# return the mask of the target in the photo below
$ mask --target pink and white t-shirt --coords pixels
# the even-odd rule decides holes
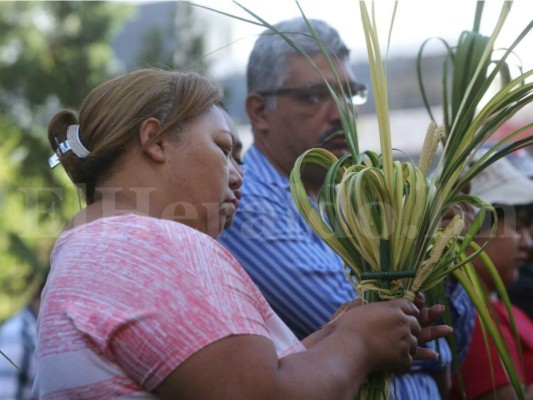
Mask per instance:
[[[101,219],[65,232],[57,241],[51,256],[51,271],[45,288],[38,322],[37,375],[34,390],[41,399],[66,399],[155,398],[149,392],[190,356],[211,343],[230,335],[249,334],[265,336],[273,341],[279,357],[303,350],[303,346],[272,310],[246,273],[230,253],[214,240],[204,234],[179,223],[134,215],[126,215]]]

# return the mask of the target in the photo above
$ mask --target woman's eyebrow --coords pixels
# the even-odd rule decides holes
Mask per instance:
[[[232,143],[232,147],[235,143],[234,136],[232,132],[229,130],[221,128],[216,132],[219,133],[230,136]]]

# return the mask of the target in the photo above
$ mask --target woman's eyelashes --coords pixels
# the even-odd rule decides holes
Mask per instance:
[[[215,137],[215,142],[220,149],[221,149],[223,153],[226,158],[230,159],[232,158],[233,142],[232,138],[229,134],[227,135],[222,135],[216,138]]]
[[[219,146],[223,152],[225,157],[230,158],[232,158],[232,149],[230,144],[230,146],[224,145],[219,145]]]
[[[217,145],[223,153],[226,158],[231,159],[232,157],[232,142],[230,141],[225,141],[221,140],[217,142]]]

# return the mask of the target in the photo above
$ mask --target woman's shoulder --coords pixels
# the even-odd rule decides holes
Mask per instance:
[[[86,272],[95,268],[99,271],[105,267],[116,272],[113,265],[121,265],[121,270],[127,274],[133,271],[139,271],[163,273],[169,279],[174,279],[174,274],[183,274],[229,280],[236,279],[246,285],[250,285],[249,278],[233,255],[214,239],[203,233],[178,222],[130,214],[99,219],[65,231],[56,243],[51,255],[52,265],[59,265],[62,270],[82,269]]]
[[[149,242],[158,241],[165,237],[170,235],[178,239],[186,238],[191,236],[198,241],[204,241],[208,237],[200,232],[181,223],[137,214],[126,214],[100,218],[89,222],[78,224],[64,231],[58,241],[92,237],[101,239],[108,239],[123,240],[127,241],[133,238],[140,238]]]
[[[195,252],[197,248],[207,247],[208,240],[199,232],[183,224],[135,214],[127,214],[116,216],[100,218],[93,221],[78,225],[63,232],[57,240],[52,251],[52,260],[77,258],[87,260],[92,259],[93,261],[110,258],[120,258],[126,261],[131,259],[151,257],[159,259],[164,258],[179,258],[183,261],[189,258],[190,253]]]

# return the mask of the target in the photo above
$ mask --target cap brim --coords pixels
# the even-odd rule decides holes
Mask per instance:
[[[492,204],[524,205],[533,203],[533,182],[524,176],[523,179],[514,179],[504,183],[500,183],[497,187],[487,188],[484,190],[475,190],[479,188],[472,188],[472,192],[484,200]]]

